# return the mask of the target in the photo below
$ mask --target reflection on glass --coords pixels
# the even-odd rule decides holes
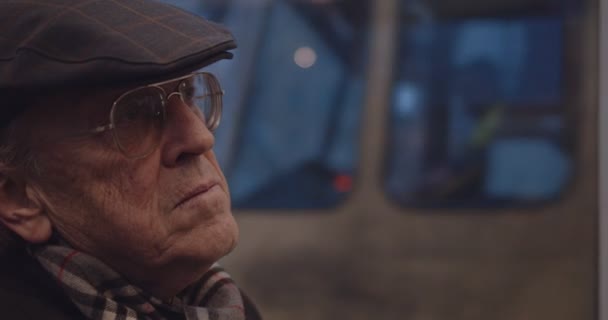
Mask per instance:
[[[422,20],[418,23],[403,23],[400,36],[399,70],[393,87],[389,158],[386,174],[386,189],[393,200],[408,206],[469,207],[514,205],[555,199],[560,195],[572,173],[572,155],[566,144],[568,137],[565,109],[573,107],[566,104],[566,95],[563,88],[565,68],[564,49],[565,45],[564,18],[559,15],[533,15],[518,17],[475,17],[455,20],[433,21]]]
[[[356,144],[365,83],[363,76],[367,47],[367,13],[368,1],[254,1],[248,0],[220,1],[216,0],[194,1],[169,1],[226,25],[234,34],[239,45],[233,61],[212,66],[210,70],[218,75],[225,90],[225,111],[216,141],[216,152],[231,186],[233,205],[238,208],[323,208],[337,205],[352,189],[352,178],[356,165]]]

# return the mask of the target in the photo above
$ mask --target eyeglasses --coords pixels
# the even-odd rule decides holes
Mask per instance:
[[[136,159],[145,157],[152,153],[159,145],[166,118],[166,104],[175,95],[179,96],[182,101],[203,121],[208,129],[213,133],[219,125],[221,117],[223,92],[216,77],[210,73],[198,72],[183,77],[139,87],[128,91],[119,96],[114,102],[110,114],[110,123],[93,129],[88,133],[99,133],[111,130],[114,141],[120,151],[128,158]],[[162,86],[168,84],[178,82],[174,90],[168,94]]]

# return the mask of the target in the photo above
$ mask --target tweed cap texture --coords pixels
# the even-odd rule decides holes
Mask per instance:
[[[150,0],[3,0],[0,3],[0,93],[23,92],[34,94],[39,91],[77,87],[120,85],[135,83],[149,83],[183,75],[222,59],[232,57],[227,51],[236,47],[233,37],[229,31],[217,24],[207,21],[196,15],[166,4]],[[15,111],[5,104],[0,104],[0,116],[5,120]]]

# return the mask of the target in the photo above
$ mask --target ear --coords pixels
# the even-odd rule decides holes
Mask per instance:
[[[52,233],[52,225],[50,220],[43,209],[40,202],[35,198],[33,190],[28,186],[26,182],[7,175],[0,172],[0,222],[28,242],[33,243],[42,243],[48,241]]]

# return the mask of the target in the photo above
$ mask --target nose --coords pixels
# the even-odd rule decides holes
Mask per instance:
[[[170,167],[174,167],[190,158],[198,156],[211,150],[214,145],[214,136],[208,129],[202,119],[195,113],[196,111],[186,104],[177,96],[171,96],[167,101],[165,129],[163,131],[163,136],[161,140],[161,155],[164,165]]]

